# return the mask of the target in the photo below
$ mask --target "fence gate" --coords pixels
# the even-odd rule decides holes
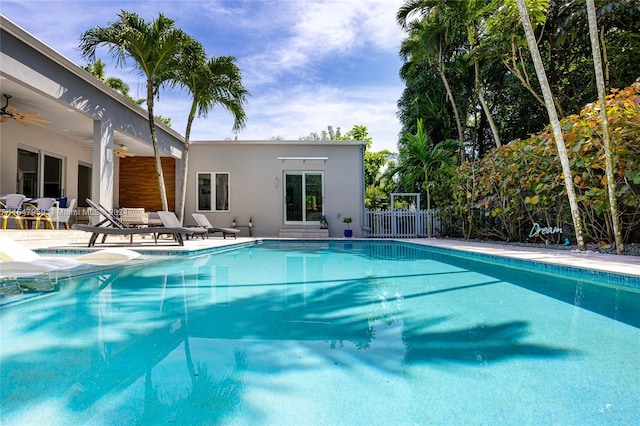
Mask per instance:
[[[378,238],[414,238],[444,235],[444,223],[440,211],[435,209],[427,210],[416,210],[396,209],[391,211],[369,210],[365,210],[365,235],[369,237]],[[429,223],[431,223],[431,233],[429,233],[428,228]]]

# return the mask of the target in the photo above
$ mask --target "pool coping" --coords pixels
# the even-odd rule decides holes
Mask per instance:
[[[122,266],[142,266],[146,263],[152,263],[176,256],[194,256],[219,253],[269,242],[326,242],[393,242],[426,247],[443,254],[467,258],[478,261],[497,262],[510,267],[523,268],[532,268],[538,272],[563,275],[568,278],[596,281],[604,285],[624,287],[636,291],[640,291],[640,257],[620,255],[611,255],[594,252],[582,252],[542,248],[513,246],[505,244],[431,238],[407,239],[343,238],[314,239],[262,238],[240,238],[236,239],[211,239],[186,241],[184,246],[134,246],[126,246],[144,255],[145,259],[138,262],[84,269],[74,272],[70,270],[56,274],[57,280],[85,275],[101,269],[106,270]],[[100,249],[107,246],[92,248],[70,244],[63,246],[51,246],[35,249],[40,254],[77,255]]]
[[[294,239],[267,237],[255,237],[253,238],[223,239],[222,238],[192,239],[185,242],[184,246],[154,245],[135,245],[118,244],[87,248],[85,244],[70,243],[65,245],[49,246],[34,248],[39,254],[81,254],[107,247],[126,247],[145,255],[195,255],[212,253],[239,248],[268,241],[319,241],[323,242],[340,241],[395,241],[467,253],[473,257],[486,256],[485,259],[517,259],[507,262],[513,265],[523,262],[545,265],[545,269],[559,273],[577,272],[597,279],[598,274],[607,273],[640,279],[640,256],[606,254],[590,251],[582,252],[540,247],[525,247],[493,242],[481,242],[451,239],[425,238],[403,239],[357,238]]]
[[[340,241],[344,242],[355,241],[393,241],[401,243],[408,243],[451,251],[450,255],[460,251],[479,260],[487,260],[514,259],[505,262],[512,266],[525,266],[536,264],[543,266],[535,269],[556,273],[568,274],[572,276],[582,276],[592,279],[599,279],[604,272],[618,276],[617,281],[632,281],[640,279],[640,257],[636,256],[606,254],[590,251],[582,252],[541,247],[526,247],[494,242],[480,242],[452,239],[424,238],[407,239],[349,238],[295,239],[266,237],[255,237],[255,238],[187,240],[184,246],[150,245],[127,247],[146,255],[165,255],[169,256],[210,254],[225,250],[234,249],[270,241],[284,241],[323,242]],[[38,253],[56,254],[80,254],[99,247],[90,249],[76,245],[61,246],[38,249]]]

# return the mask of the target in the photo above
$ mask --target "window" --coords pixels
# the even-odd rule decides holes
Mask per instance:
[[[323,172],[286,172],[284,189],[285,191],[285,223],[302,223],[306,222],[319,223],[320,219],[324,211]]]
[[[86,201],[87,198],[91,198],[92,174],[92,169],[90,165],[78,164],[78,206],[83,207],[88,207],[88,203]]]
[[[229,173],[197,173],[197,195],[196,206],[198,211],[229,211]]]
[[[62,158],[39,152],[30,151],[25,149],[18,149],[18,169],[16,187],[16,191],[30,198],[45,197],[49,197],[58,198],[64,196],[63,175],[63,162]]]

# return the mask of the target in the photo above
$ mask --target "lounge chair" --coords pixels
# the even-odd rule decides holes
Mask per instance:
[[[164,227],[176,229],[182,229],[184,234],[188,237],[198,235],[204,239],[205,236],[208,232],[208,230],[202,227],[182,227],[180,222],[174,212],[164,211],[158,211],[157,213]]]
[[[85,254],[72,258],[68,257],[42,256],[19,243],[5,236],[0,236],[0,278],[10,277],[15,278],[32,276],[52,271],[70,269],[84,264],[99,265],[108,265],[117,264],[141,256],[138,252],[121,248],[109,248]]]
[[[192,235],[196,232],[191,230],[191,228],[175,227],[151,227],[141,228],[137,227],[133,228],[126,228],[119,219],[113,215],[104,207],[87,198],[86,200],[90,207],[105,218],[96,225],[73,224],[72,228],[92,233],[87,247],[95,246],[98,237],[102,235],[102,243],[104,243],[108,235],[113,235],[130,236],[129,244],[133,244],[133,235],[152,235],[154,238],[154,243],[157,244],[159,235],[164,234],[171,235],[176,243],[182,247],[184,243],[183,235]]]
[[[192,216],[198,226],[207,229],[208,235],[218,233],[222,233],[224,240],[227,235],[235,237],[240,233],[240,229],[230,228],[222,228],[213,226],[205,215],[200,213],[192,213]]]

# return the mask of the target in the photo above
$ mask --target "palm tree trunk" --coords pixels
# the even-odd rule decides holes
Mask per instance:
[[[188,164],[190,137],[190,132],[193,121],[195,117],[195,112],[189,115],[185,135],[183,157],[183,163],[181,185],[177,209],[178,217],[181,223],[183,223],[185,207],[186,192],[188,173]],[[195,104],[192,108],[192,111],[195,111]]]
[[[430,197],[429,180],[428,173],[425,169],[425,186],[427,198],[427,237],[430,238],[432,237],[432,225],[433,219],[432,221],[431,206]],[[418,211],[420,208],[420,206],[418,206]]]
[[[479,64],[477,60],[474,61],[475,71],[475,77],[476,89],[477,95],[490,127],[497,147],[501,147],[501,141],[496,126],[484,97],[480,80],[480,75]]]
[[[148,118],[155,160],[155,166],[160,194],[162,205],[162,210],[167,211],[169,210],[166,192],[166,188],[164,180],[163,171],[157,139],[153,112],[154,102],[153,85],[152,81],[147,81],[147,100]]]
[[[600,103],[600,110],[603,134],[603,145],[604,145],[608,195],[612,222],[616,246],[616,250],[618,254],[622,254],[624,250],[615,185],[614,168],[610,143],[610,134],[608,122],[606,103],[606,97],[603,71],[600,54],[600,49],[594,0],[586,0],[588,16],[589,29],[593,55],[597,89]]]
[[[530,21],[526,7],[525,0],[516,0],[529,48],[543,94],[547,111],[549,116],[564,177],[565,188],[569,200],[571,213],[577,241],[578,249],[582,251],[586,249],[583,236],[583,232],[581,219],[573,182],[570,166],[560,124],[542,60]]]
[[[440,42],[438,54],[439,70],[440,76],[442,80],[446,90],[447,96],[450,102],[452,107],[457,128],[458,135],[458,139],[460,143],[461,147],[460,152],[460,163],[464,162],[464,134],[461,120],[458,111],[457,106],[444,71],[444,65],[442,57],[442,47]]]

